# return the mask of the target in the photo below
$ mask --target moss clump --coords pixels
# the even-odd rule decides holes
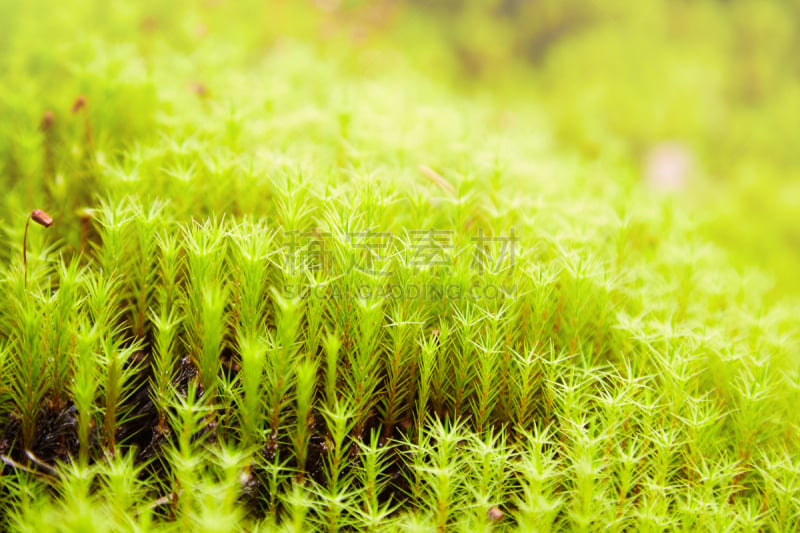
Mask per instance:
[[[231,8],[182,8],[168,13],[149,6],[117,10],[91,38],[79,37],[62,22],[92,19],[100,4],[76,3],[50,10],[39,23],[64,41],[58,48],[36,41],[27,7],[2,7],[19,24],[2,59],[9,69],[0,82],[7,119],[0,126],[3,197],[0,275],[0,437],[3,529],[16,530],[468,530],[498,529],[541,530],[790,530],[798,517],[797,307],[765,303],[769,286],[760,273],[731,268],[728,253],[697,235],[690,213],[675,200],[640,189],[624,161],[582,159],[554,142],[547,122],[529,109],[509,118],[494,101],[456,95],[400,63],[366,67],[360,59],[287,41],[263,51],[246,18]],[[21,257],[25,218],[37,206],[52,214],[53,227],[28,234],[27,285]],[[158,34],[159,23],[180,32]]]

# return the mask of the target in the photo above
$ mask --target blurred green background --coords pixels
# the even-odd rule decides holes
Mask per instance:
[[[736,267],[759,266],[774,277],[773,299],[800,296],[800,134],[800,0],[607,0],[603,2],[588,0],[325,0],[250,2],[68,2],[0,0],[2,68],[0,110],[6,127],[12,127],[20,108],[15,99],[37,97],[48,102],[48,87],[57,87],[68,74],[54,67],[61,45],[85,34],[88,48],[93,35],[111,38],[135,24],[141,36],[136,45],[145,59],[163,42],[188,53],[199,50],[206,34],[243,42],[253,57],[288,40],[307,42],[316,52],[362,77],[402,66],[421,72],[459,93],[490,101],[497,109],[498,128],[525,129],[530,116],[541,117],[547,127],[537,133],[581,161],[598,162],[612,170],[597,179],[639,182],[690,207],[700,233],[729,250]],[[146,136],[150,118],[119,108],[114,131]],[[130,79],[140,65],[122,64],[116,69]],[[41,105],[24,120],[40,121]],[[44,10],[50,15],[42,20],[31,14]],[[52,107],[65,106],[53,97]]]
[[[800,293],[800,21],[800,0],[661,0],[623,1],[560,0],[420,1],[351,2],[320,1],[315,4],[322,11],[315,29],[323,36],[345,37],[361,48],[382,50],[405,57],[464,91],[486,93],[510,111],[531,104],[547,116],[557,143],[590,160],[612,160],[614,168],[628,168],[630,172],[606,178],[640,180],[676,195],[696,213],[700,231],[730,250],[735,261],[759,266],[775,277],[774,297]]]

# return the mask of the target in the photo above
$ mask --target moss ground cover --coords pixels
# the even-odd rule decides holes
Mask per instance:
[[[0,215],[0,439],[2,528],[21,531],[456,530],[736,530],[793,531],[800,506],[797,303],[773,298],[769,276],[731,261],[731,252],[708,239],[690,205],[640,186],[624,156],[589,157],[562,144],[547,112],[530,104],[510,108],[490,96],[464,94],[426,77],[410,58],[386,49],[277,37],[270,16],[285,23],[292,35],[305,36],[314,10],[283,2],[259,10],[251,6],[138,5],[73,2],[61,6],[2,4],[0,11],[13,29],[2,36],[0,183],[4,190]],[[33,209],[44,209],[54,222],[51,227],[29,226],[22,263],[25,222]]]

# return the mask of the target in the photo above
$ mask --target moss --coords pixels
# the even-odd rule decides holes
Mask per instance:
[[[552,530],[792,529],[798,508],[797,305],[773,299],[767,275],[732,264],[731,252],[709,240],[689,202],[648,190],[636,182],[635,162],[610,133],[597,146],[599,157],[579,153],[558,139],[559,124],[528,106],[459,92],[417,70],[414,50],[404,55],[383,47],[333,41],[329,50],[319,50],[308,21],[330,20],[318,10],[286,3],[273,15],[293,28],[298,41],[274,41],[276,30],[254,31],[267,12],[224,5],[166,7],[146,3],[109,10],[91,2],[74,2],[49,8],[39,21],[62,45],[41,42],[31,7],[2,7],[20,23],[4,37],[7,72],[0,80],[5,121],[0,125],[3,251],[0,257],[0,439],[3,527],[10,530],[456,530]],[[55,219],[51,229],[28,234],[28,283],[21,262],[24,221],[34,208],[44,209]],[[39,126],[48,109],[54,117],[46,130]]]

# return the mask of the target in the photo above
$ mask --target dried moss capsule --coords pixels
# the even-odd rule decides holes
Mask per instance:
[[[55,119],[55,116],[53,112],[48,110],[43,113],[42,120],[40,124],[40,129],[46,132],[50,130],[52,126]]]
[[[71,111],[72,113],[76,113],[80,110],[86,106],[87,100],[86,102],[86,97],[82,95],[79,95],[75,100],[72,106]]]
[[[25,286],[27,287],[27,279],[28,275],[27,262],[27,236],[30,220],[34,220],[38,224],[45,227],[49,227],[53,224],[53,220],[51,216],[45,212],[39,209],[34,209],[26,220],[25,229],[23,236],[23,257]]]
[[[53,224],[53,220],[51,216],[45,212],[39,209],[34,209],[30,216],[32,220],[45,227],[49,227]]]

